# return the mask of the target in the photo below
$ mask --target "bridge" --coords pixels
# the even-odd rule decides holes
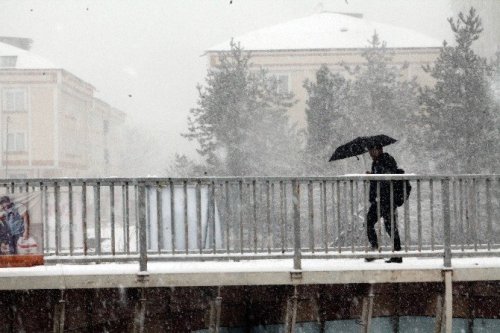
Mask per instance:
[[[230,322],[224,323],[223,301],[231,297],[223,294],[228,290],[247,290],[242,288],[284,288],[283,329],[291,332],[301,325],[300,295],[312,295],[311,290],[327,290],[333,286],[358,286],[359,313],[346,315],[342,318],[356,318],[361,331],[370,332],[376,322],[374,301],[386,286],[429,286],[423,293],[430,299],[434,310],[419,314],[434,317],[433,328],[450,332],[455,321],[453,308],[461,312],[462,294],[457,290],[474,282],[477,289],[495,289],[500,279],[500,175],[349,175],[334,177],[157,178],[51,179],[0,180],[6,195],[23,198],[32,218],[31,232],[40,235],[38,241],[45,263],[41,266],[0,269],[0,291],[49,290],[54,293],[52,331],[63,331],[69,324],[65,316],[69,295],[76,290],[137,290],[132,330],[143,331],[148,290],[170,288],[202,289],[207,314],[204,323],[189,330],[218,332]],[[391,234],[386,234],[381,223],[377,224],[379,247],[372,251],[365,234],[370,180],[376,182],[378,191],[387,181],[392,194],[396,181],[408,180],[412,188],[411,195],[398,210],[398,215],[391,223]],[[404,263],[364,262],[364,258],[381,258],[402,257]],[[402,251],[394,252],[393,240],[396,227],[401,235]],[[500,316],[492,311],[485,318]],[[498,298],[497,291],[487,296]],[[391,207],[396,207],[391,195]]]

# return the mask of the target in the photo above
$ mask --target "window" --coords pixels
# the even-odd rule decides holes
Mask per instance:
[[[108,149],[106,147],[104,150],[104,161],[106,165],[109,165],[110,159],[110,154]]]
[[[12,152],[21,152],[26,151],[26,134],[24,133],[8,133],[6,143],[7,147],[7,151]]]
[[[16,66],[17,60],[17,56],[0,56],[0,68],[13,68]]]
[[[277,83],[277,92],[281,94],[285,94],[290,92],[290,84],[289,75],[287,74],[272,74],[272,78],[273,77],[276,79]]]
[[[109,133],[109,122],[108,120],[104,120],[103,123],[103,132],[105,135]]]
[[[27,94],[25,89],[19,88],[14,89],[7,89],[3,91],[3,111],[10,112],[22,112],[27,111]]]

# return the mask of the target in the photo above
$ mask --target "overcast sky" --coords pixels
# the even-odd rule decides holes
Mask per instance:
[[[183,147],[188,143],[178,135],[186,130],[188,110],[196,105],[197,93],[195,88],[197,83],[202,83],[207,69],[207,59],[203,56],[204,50],[231,38],[253,30],[315,13],[320,8],[333,11],[363,13],[366,18],[414,29],[439,39],[450,38],[447,19],[451,14],[450,1],[443,0],[233,0],[231,5],[229,0],[98,0],[94,1],[48,0],[40,1],[0,0],[0,35],[27,37],[34,39],[32,51],[87,81],[97,88],[97,97],[126,112],[130,121],[150,129],[150,133],[158,134],[158,143],[169,153],[183,150],[194,151]]]

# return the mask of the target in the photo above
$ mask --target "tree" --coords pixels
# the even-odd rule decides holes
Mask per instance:
[[[294,104],[292,94],[278,91],[278,81],[262,70],[255,71],[250,69],[250,54],[232,41],[230,52],[220,54],[219,63],[215,68],[208,70],[205,86],[198,86],[198,107],[190,109],[189,132],[183,135],[191,140],[196,140],[200,146],[199,152],[209,167],[209,174],[237,176],[250,175],[275,175],[293,172],[297,163],[299,145],[296,129],[289,124],[287,109]]]
[[[350,86],[348,81],[341,75],[332,73],[326,65],[322,65],[316,73],[316,82],[304,81],[304,87],[309,95],[306,104],[307,132],[307,139],[305,165],[307,174],[323,175],[337,171],[335,167],[336,165],[328,164],[328,160],[334,147],[342,143],[342,139],[346,136],[345,131],[349,126],[348,110],[349,92]]]
[[[421,144],[428,149],[429,154],[436,162],[436,169],[440,172],[469,173],[492,171],[492,166],[498,153],[498,129],[495,129],[495,113],[499,109],[494,107],[494,102],[490,85],[493,69],[486,59],[479,56],[472,50],[471,45],[479,38],[482,31],[481,21],[472,7],[466,17],[462,12],[456,20],[449,18],[450,27],[455,35],[456,46],[449,46],[445,40],[442,49],[433,67],[429,66],[423,67],[436,81],[435,86],[421,89],[419,98],[422,108],[420,122],[425,130]]]
[[[174,161],[169,164],[167,168],[166,172],[169,177],[197,177],[209,175],[206,166],[197,163],[183,154],[176,153],[175,156]]]
[[[385,42],[381,42],[378,36],[375,32],[369,42],[369,46],[362,55],[366,62],[355,68],[344,66],[353,79],[350,91],[350,100],[349,113],[352,124],[351,129],[344,141],[360,136],[368,135],[385,134],[398,139],[399,144],[390,148],[397,150],[401,160],[410,164],[413,154],[412,150],[408,143],[408,139],[418,130],[409,120],[418,110],[417,96],[418,88],[415,77],[408,80],[403,78],[403,71],[407,68],[407,64],[399,65],[392,64],[392,54],[387,50]]]

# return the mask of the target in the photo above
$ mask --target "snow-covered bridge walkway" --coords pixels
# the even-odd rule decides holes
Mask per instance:
[[[0,290],[62,289],[101,288],[172,287],[279,285],[349,284],[364,283],[370,284],[383,283],[402,283],[443,282],[445,270],[451,271],[453,282],[482,281],[500,281],[500,257],[478,257],[454,259],[452,268],[444,268],[442,259],[430,258],[406,258],[402,264],[386,263],[381,260],[367,263],[360,259],[303,259],[301,271],[292,269],[292,261],[288,259],[242,260],[238,262],[228,261],[182,262],[157,262],[148,264],[148,272],[139,272],[137,263],[109,263],[85,265],[60,264],[30,267],[0,268]]]
[[[374,267],[387,267],[378,260],[366,266],[361,259],[366,257],[379,258],[403,256],[403,265],[387,265],[388,271],[404,270],[411,263],[438,263],[447,269],[454,267],[457,261],[487,257],[494,261],[500,257],[500,175],[400,175],[351,175],[331,177],[190,178],[158,178],[46,179],[0,180],[5,193],[19,204],[27,207],[30,215],[30,231],[44,256],[46,267],[32,268],[33,272],[60,272],[61,277],[65,276],[59,269],[72,266],[49,266],[53,264],[82,264],[82,272],[108,266],[125,272],[138,263],[137,271],[149,274],[153,268],[166,267],[166,273],[177,267],[221,267],[220,276],[226,276],[225,268],[260,267],[264,277],[267,267],[285,267],[281,274],[267,273],[269,278],[286,275],[288,279],[308,276],[326,280],[336,274],[304,273],[304,264],[332,267],[332,272],[339,271],[338,267],[365,266],[368,272]],[[411,186],[410,196],[398,210],[398,216],[390,221],[391,230],[399,229],[402,250],[396,254],[393,245],[394,232],[386,234],[381,223],[376,223],[380,247],[374,251],[369,246],[366,235],[366,215],[369,210],[369,182],[375,182],[378,194],[385,185],[393,195],[401,183],[404,192]],[[354,269],[352,274],[362,281],[363,270]],[[390,206],[397,208],[391,194]]]

